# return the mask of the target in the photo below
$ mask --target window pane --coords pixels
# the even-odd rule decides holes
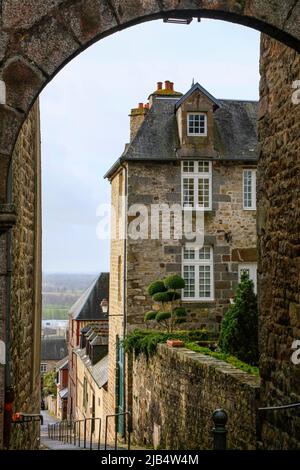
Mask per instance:
[[[252,206],[252,171],[250,170],[244,170],[244,207],[247,208],[251,208]]]
[[[195,249],[191,248],[184,248],[184,259],[195,259]]]
[[[199,294],[200,298],[210,298],[211,296],[211,266],[199,266]]]
[[[203,248],[199,250],[199,259],[202,260],[210,260],[211,258],[211,251],[210,247],[203,247]]]
[[[210,204],[210,182],[209,178],[199,178],[198,183],[198,204],[200,207],[209,208]]]
[[[183,276],[185,281],[184,296],[184,297],[189,298],[194,298],[195,296],[195,266],[184,266],[184,272]]]
[[[186,173],[193,173],[194,171],[194,161],[185,161],[183,164],[183,172]]]
[[[192,178],[184,178],[183,183],[183,203],[184,207],[193,207],[194,205],[194,179]]]
[[[188,117],[188,126],[189,134],[193,134],[198,135],[205,134],[206,120],[206,115],[204,114],[189,114]]]
[[[209,173],[210,169],[210,167],[209,162],[205,162],[201,161],[199,162],[198,163],[198,169],[199,173]]]

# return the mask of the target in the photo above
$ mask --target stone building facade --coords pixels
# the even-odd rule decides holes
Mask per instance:
[[[260,370],[262,382],[261,399],[261,406],[274,406],[300,403],[300,364],[292,361],[293,343],[300,340],[300,294],[299,283],[300,261],[299,238],[300,226],[300,95],[295,86],[296,81],[300,79],[300,55],[263,34],[261,44],[261,59],[260,63],[261,79],[260,89],[261,97],[259,119],[259,137],[261,149],[258,170],[258,245],[259,257],[258,276],[259,280],[260,344]],[[294,409],[269,412],[262,415],[262,440],[266,449],[300,449],[300,415],[298,411]]]
[[[77,392],[80,385],[78,381],[82,384],[81,377],[78,370],[80,360],[80,355],[77,354],[77,350],[80,346],[82,332],[87,325],[93,324],[97,325],[102,336],[108,338],[108,330],[109,330],[107,314],[103,310],[101,304],[103,300],[108,301],[109,293],[109,273],[101,273],[82,295],[72,307],[69,312],[69,337],[68,346],[69,364],[68,369],[69,373],[68,384],[68,416],[70,420],[78,418],[78,411],[83,407],[79,405],[80,398],[77,397]]]
[[[237,286],[240,273],[246,269],[256,284],[256,182],[257,144],[257,102],[217,100],[197,83],[184,95],[175,91],[172,82],[166,82],[164,89],[159,81],[157,90],[150,97],[150,103],[131,111],[131,141],[121,157],[106,175],[112,183],[112,203],[116,222],[113,226],[111,253],[110,310],[112,317],[110,325],[110,367],[109,395],[111,399],[111,410],[122,411],[126,402],[129,409],[131,400],[130,365],[124,363],[123,351],[117,345],[126,333],[138,327],[145,327],[144,314],[152,308],[152,302],[147,292],[147,286],[156,279],[162,279],[170,274],[180,274],[187,280],[182,301],[189,314],[188,327],[202,327],[218,335],[220,323]],[[171,235],[164,231],[169,215],[159,214],[159,225],[155,227],[157,210],[162,210],[165,204],[173,211],[175,204],[179,209],[180,215],[189,212],[194,221],[199,214],[203,216],[204,224],[203,244],[188,240],[188,233],[178,237],[174,236],[175,218],[170,217]],[[125,387],[124,380],[126,368],[128,373]],[[131,228],[137,229],[138,235]]]
[[[12,210],[16,215],[16,222],[11,233],[7,233],[1,237],[1,248],[7,252],[7,263],[2,264],[1,280],[6,308],[10,315],[6,316],[6,327],[10,334],[6,334],[7,360],[10,367],[6,366],[6,389],[12,388],[12,412],[40,413],[40,352],[41,330],[41,169],[40,128],[39,102],[37,100],[24,124],[19,135],[14,151],[10,173],[10,183],[8,187],[8,197],[12,205]],[[13,425],[10,446],[15,449],[34,448],[38,447],[39,428]],[[9,435],[9,424],[5,423],[5,436]],[[0,379],[0,390],[4,386],[2,373]],[[10,401],[8,395],[5,400]]]
[[[9,204],[8,189],[10,164],[20,127],[27,117],[35,99],[44,86],[67,62],[93,42],[146,19],[174,17],[189,18],[192,10],[193,16],[214,18],[235,22],[258,29],[283,43],[282,45],[265,37],[261,53],[262,75],[260,128],[259,137],[261,150],[258,172],[259,270],[258,285],[267,286],[267,295],[259,294],[261,316],[262,384],[262,404],[281,404],[299,400],[299,369],[290,363],[290,342],[292,338],[299,339],[299,300],[298,296],[299,254],[295,249],[299,230],[295,214],[299,205],[299,194],[297,190],[299,151],[299,104],[293,104],[290,97],[296,92],[292,84],[299,79],[300,30],[299,25],[299,2],[275,0],[257,1],[250,0],[231,2],[204,0],[199,8],[199,2],[189,0],[160,2],[148,0],[121,2],[105,2],[101,0],[82,2],[71,0],[66,2],[39,0],[29,3],[24,0],[4,0],[2,4],[0,40],[0,80],[4,80],[7,93],[7,100],[3,99],[3,83],[0,82],[0,263],[1,270],[0,285],[0,358],[0,448],[3,433],[4,373],[3,358],[4,354],[6,317],[11,318],[14,314],[7,314],[7,297],[10,290],[7,273],[7,232],[15,222],[14,209]],[[286,448],[297,445],[297,415],[292,410],[288,416],[278,414],[265,420],[268,425],[263,435],[268,448]],[[28,343],[34,343],[32,331],[28,328]],[[36,237],[26,249],[32,252]],[[18,355],[15,368],[23,366]],[[278,219],[282,225],[278,231]],[[35,176],[31,171],[30,180]]]

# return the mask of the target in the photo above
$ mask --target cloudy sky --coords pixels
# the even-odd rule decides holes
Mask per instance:
[[[99,221],[96,214],[99,204],[110,202],[110,184],[102,178],[104,174],[120,155],[129,139],[129,111],[140,102],[146,102],[148,96],[156,87],[156,81],[169,80],[175,82],[176,91],[186,92],[190,88],[193,78],[217,98],[258,100],[259,72],[259,32],[229,23],[212,20],[203,20],[200,24],[196,20],[189,26],[165,24],[161,21],[150,22],[130,28],[98,42],[67,65],[46,88],[41,95],[43,182],[43,272],[97,273],[109,269],[109,241],[97,240],[96,228]]]

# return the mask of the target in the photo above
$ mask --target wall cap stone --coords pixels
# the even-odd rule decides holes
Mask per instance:
[[[215,358],[211,356],[206,355],[184,348],[176,349],[170,348],[165,344],[158,344],[158,352],[165,354],[175,355],[179,356],[179,359],[182,360],[199,363],[199,367],[203,366],[213,368],[216,372],[229,375],[233,378],[232,379],[251,387],[259,390],[260,386],[260,378],[256,376],[241,370],[226,362]]]

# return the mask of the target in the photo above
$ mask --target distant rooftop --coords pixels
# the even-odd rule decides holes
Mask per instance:
[[[81,296],[71,308],[69,312],[69,316],[70,314],[74,320],[96,320],[107,319],[103,312],[100,304],[102,300],[109,298],[109,273],[101,273],[98,277],[88,288]]]
[[[68,353],[67,344],[65,337],[50,336],[42,338],[41,345],[41,361],[59,361],[66,357]]]
[[[215,159],[233,161],[257,161],[258,155],[258,137],[257,133],[258,111],[258,101],[217,99],[206,90],[198,83],[193,84],[191,88],[184,95],[174,91],[173,83],[167,81],[164,89],[161,82],[158,82],[158,89],[149,96],[152,97],[151,106],[141,104],[139,112],[144,112],[147,106],[144,119],[132,141],[126,146],[123,154],[107,172],[104,177],[110,179],[123,161],[175,161],[182,158],[192,157],[197,158],[197,148],[193,155],[190,149],[181,148],[180,143],[176,113],[181,104],[194,93],[202,93],[213,103],[214,111],[214,145]],[[188,149],[189,155],[185,154]]]
[[[94,365],[91,364],[90,358],[86,354],[85,348],[83,349],[76,349],[75,352],[89,371],[99,388],[102,388],[108,381],[108,354],[104,357]]]

